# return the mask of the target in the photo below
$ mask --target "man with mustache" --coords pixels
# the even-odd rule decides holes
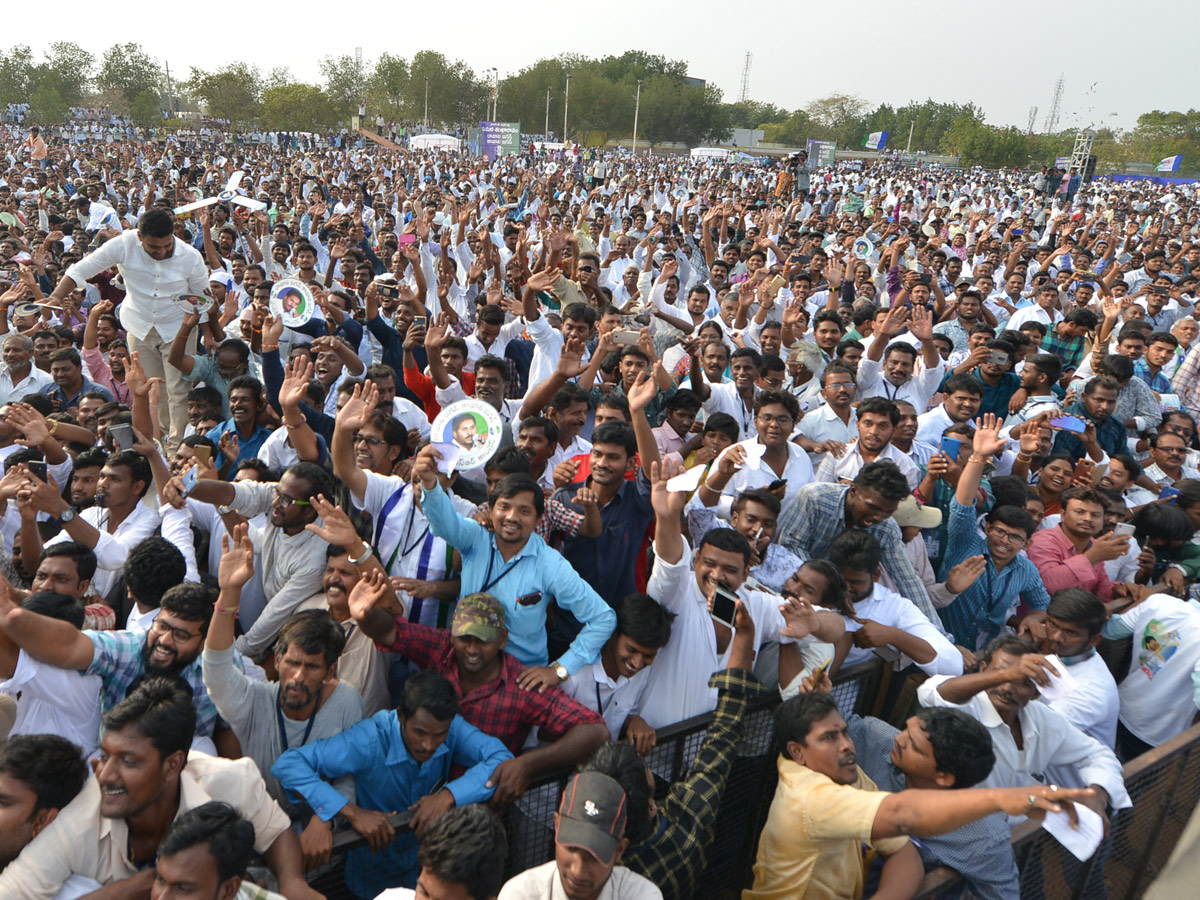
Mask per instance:
[[[267,783],[267,790],[293,819],[307,821],[300,838],[307,869],[326,862],[332,847],[331,828],[316,815],[302,817],[271,772],[271,767],[285,749],[338,734],[362,720],[364,713],[363,701],[353,687],[330,675],[347,641],[342,630],[324,610],[307,610],[296,613],[282,628],[275,646],[274,663],[280,679],[274,684],[249,678],[234,666],[234,623],[243,587],[254,576],[254,549],[244,523],[234,528],[231,546],[227,541],[219,572],[220,595],[213,610],[202,658],[203,679],[217,708],[239,739],[244,755],[254,760]],[[353,783],[347,778],[334,783],[347,799],[353,798]]]

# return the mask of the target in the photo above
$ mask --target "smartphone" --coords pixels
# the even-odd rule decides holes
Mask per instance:
[[[128,424],[119,424],[108,427],[108,433],[112,436],[113,445],[121,451],[127,450],[131,450],[134,442],[134,438],[132,426]]]
[[[797,260],[799,264],[804,265],[808,265],[811,261],[811,255],[800,255]]]
[[[1169,290],[1166,286],[1156,285],[1152,285],[1150,290],[1155,294],[1164,296],[1169,294]]]
[[[417,234],[407,233],[409,234],[401,234],[398,238],[398,246],[403,247],[417,242]]]
[[[939,446],[939,451],[949,456],[951,460],[956,462],[961,448],[961,440],[956,438],[943,436]]]
[[[198,480],[198,470],[196,466],[192,466],[184,475],[181,480],[184,488],[185,494],[190,494],[196,485]]]
[[[1061,416],[1052,418],[1048,421],[1052,427],[1081,434],[1086,431],[1086,424],[1082,419],[1072,416]]]
[[[1003,351],[994,351],[989,354],[989,363],[996,365],[1005,366],[1009,360],[1008,354]]]
[[[200,445],[192,448],[193,450],[193,455],[197,461],[206,465],[211,462],[211,448]]]
[[[640,338],[640,333],[635,331],[619,330],[612,333],[614,342],[620,345],[636,345]]]
[[[833,660],[832,656],[822,663],[815,669],[811,672],[810,679],[815,691],[821,680],[829,669]]]
[[[918,276],[916,284],[930,285],[932,280],[931,275],[927,273],[923,273]]]
[[[1169,503],[1174,503],[1180,494],[1180,490],[1170,485],[1164,485],[1160,492],[1159,499]]]
[[[1116,536],[1132,536],[1135,531],[1135,526],[1130,523],[1117,523],[1113,529],[1113,534]]]
[[[732,588],[723,582],[719,582],[715,590],[712,604],[711,617],[723,623],[732,629],[735,622],[737,597]]]
[[[766,489],[769,491],[774,491],[787,484],[786,479],[777,479],[769,484]]]
[[[44,482],[48,481],[47,463],[43,461],[30,461],[26,463],[28,471],[39,479]]]
[[[392,299],[399,297],[399,285],[394,282],[385,282],[381,281],[376,283],[377,287],[377,292],[380,296]]]
[[[1089,476],[1093,467],[1093,463],[1089,460],[1085,458],[1079,460],[1076,464],[1073,471],[1073,479]]]
[[[427,327],[427,316],[414,316],[413,323],[413,327],[423,328]]]

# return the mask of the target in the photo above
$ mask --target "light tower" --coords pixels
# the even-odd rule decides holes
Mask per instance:
[[[748,102],[750,98],[749,93],[749,80],[753,56],[752,52],[747,51],[745,55],[744,64],[741,80],[741,84],[739,98],[739,102],[744,103]]]
[[[1052,103],[1046,117],[1044,128],[1045,133],[1055,133],[1058,127],[1061,109],[1061,103],[1065,85],[1065,76],[1061,74],[1055,85],[1052,99]]]
[[[1031,106],[1029,112],[1027,126],[1027,133],[1032,134],[1034,129],[1037,114],[1038,110],[1038,106],[1036,105]]]

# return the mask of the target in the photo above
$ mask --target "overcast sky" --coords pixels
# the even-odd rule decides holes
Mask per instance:
[[[190,65],[212,70],[237,58],[256,64],[264,73],[274,66],[287,65],[298,80],[320,81],[319,58],[362,50],[366,64],[385,51],[407,58],[427,48],[464,60],[478,74],[494,65],[504,77],[541,58],[567,52],[601,56],[636,49],[687,60],[690,75],[716,83],[728,102],[738,99],[745,52],[751,51],[750,97],[792,109],[832,93],[854,93],[874,104],[926,99],[977,103],[990,123],[1026,126],[1031,105],[1039,107],[1035,127],[1041,131],[1059,73],[1066,74],[1059,127],[1108,126],[1132,129],[1139,114],[1150,109],[1183,110],[1196,103],[1197,72],[1186,42],[1200,24],[1200,4],[1184,0],[1148,7],[1142,23],[1129,21],[1131,6],[1111,0],[1048,2],[1044,0],[1010,0],[1006,3],[860,0],[852,4],[751,4],[714,0],[653,4],[627,3],[504,3],[464,0],[451,4],[357,3],[342,5],[304,1],[241,4],[190,20],[161,2],[129,0],[107,11],[80,0],[65,0],[54,12],[67,28],[23,30],[9,42],[26,41],[39,53],[54,39],[73,40],[100,56],[111,43],[133,41],[185,77]],[[1148,39],[1166,29],[1170,34],[1158,43]]]

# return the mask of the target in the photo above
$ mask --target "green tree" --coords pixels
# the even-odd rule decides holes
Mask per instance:
[[[354,55],[344,54],[336,57],[326,57],[321,60],[321,69],[324,80],[325,93],[333,102],[341,115],[347,118],[357,113],[358,104],[363,100],[366,83],[364,67]]]
[[[157,61],[150,57],[138,43],[113,44],[104,54],[96,80],[97,87],[113,101],[128,108],[134,98],[146,91],[158,93],[161,71]]]
[[[816,126],[806,112],[799,108],[781,122],[764,125],[764,139],[768,142],[780,144],[789,147],[805,147],[807,139],[819,137]]]
[[[255,122],[260,105],[261,78],[256,68],[242,62],[237,62],[218,72],[209,73],[193,68],[186,86],[189,91],[205,103],[209,115],[229,121],[237,126]]]
[[[33,120],[44,122],[58,122],[66,119],[69,105],[52,84],[40,84],[33,92],[29,100],[30,104],[30,112]]]
[[[27,102],[30,96],[34,64],[32,53],[29,47],[24,45],[15,45],[6,53],[0,51],[0,103],[11,103]]]
[[[767,125],[780,123],[789,118],[789,111],[765,102],[752,101],[739,102],[726,105],[730,116],[731,127],[753,129]]]
[[[863,132],[863,126],[868,109],[866,101],[857,96],[845,94],[834,94],[810,102],[805,108],[806,113],[820,133],[812,136],[835,141],[842,147],[861,145]]]
[[[296,131],[323,131],[336,126],[340,119],[338,107],[321,88],[315,85],[295,82],[266,88],[262,96],[261,121],[264,127],[275,130]]]
[[[150,91],[144,91],[134,98],[130,108],[130,116],[135,124],[141,126],[152,126],[157,124],[162,120],[161,112],[163,107],[158,96]]]
[[[409,81],[409,70],[407,62],[403,58],[384,52],[376,62],[367,80],[367,100],[369,113],[382,113],[387,120],[394,120],[404,117],[404,100]]]
[[[75,43],[69,42],[56,42],[51,44],[44,64],[40,66],[39,79],[43,83],[52,86],[67,106],[79,105],[89,88],[94,62],[92,54]]]

